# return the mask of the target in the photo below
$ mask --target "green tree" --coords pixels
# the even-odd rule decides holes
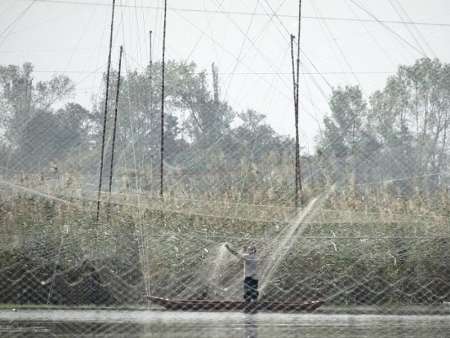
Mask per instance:
[[[329,169],[337,174],[345,172],[345,168],[357,168],[360,177],[375,179],[387,179],[409,177],[422,177],[430,173],[442,172],[448,165],[448,143],[450,99],[450,65],[425,58],[410,66],[400,66],[396,74],[389,78],[384,89],[374,92],[370,97],[368,105],[363,98],[361,91],[358,87],[337,88],[332,94],[330,101],[331,116],[324,119],[325,129],[321,139],[319,148],[322,160],[327,159]]]
[[[367,114],[367,104],[364,99],[361,91],[358,86],[347,86],[344,88],[339,87],[333,90],[329,104],[331,112],[331,117],[325,117],[324,122],[325,126],[323,143],[322,146],[331,150],[336,157],[344,157],[352,155],[359,144],[363,136],[364,120]]]
[[[226,103],[214,102],[206,81],[206,73],[198,70],[195,63],[169,61],[166,65],[165,92],[165,141],[166,159],[173,164],[177,164],[177,157],[183,161],[190,155],[186,153],[189,144],[198,147],[208,147],[212,142],[216,142],[229,128],[233,114],[231,109]],[[122,78],[119,100],[119,116],[116,148],[119,154],[118,158],[123,164],[135,162],[140,169],[152,162],[156,162],[160,154],[161,72],[161,63],[154,63],[152,70],[152,85],[150,85],[150,69],[147,68],[144,72],[130,71]],[[103,120],[104,98],[102,98],[94,108],[95,139],[99,141]],[[109,103],[107,130],[111,130],[112,114],[115,100],[111,99]],[[111,75],[111,92],[116,93],[116,74]]]
[[[368,130],[367,119],[367,103],[363,97],[361,89],[357,86],[347,86],[343,88],[339,87],[333,90],[329,103],[331,112],[331,116],[324,119],[324,129],[322,137],[319,144],[320,161],[321,165],[327,167],[328,172],[324,175],[328,177],[360,179],[369,175],[365,169],[364,163],[368,161],[373,151],[379,146]]]
[[[42,163],[47,161],[58,153],[48,148],[51,144],[55,145],[60,144],[61,149],[64,148],[55,133],[61,132],[60,125],[53,111],[53,106],[68,98],[74,88],[72,83],[66,76],[56,76],[48,81],[33,81],[33,68],[30,63],[26,63],[21,67],[12,65],[6,66],[0,66],[0,105],[1,127],[4,131],[3,136],[3,146],[9,149],[10,154],[9,158],[14,158],[17,166],[30,168],[35,166],[37,162]],[[46,152],[46,156],[40,157]]]
[[[0,66],[0,94],[2,98],[2,104],[0,104],[2,120],[1,118],[2,125],[7,131],[5,135],[8,141],[14,146],[17,140],[21,135],[23,126],[30,120],[37,111],[47,110],[51,109],[53,105],[67,98],[73,91],[74,87],[71,81],[65,76],[56,76],[48,81],[39,81],[34,84],[32,75],[33,71],[33,67],[30,63],[26,63],[21,67],[12,65],[6,66]]]
[[[50,111],[41,109],[34,112],[32,116],[25,124],[22,129],[20,136],[17,140],[17,159],[23,168],[36,169],[49,168],[50,162],[59,161],[71,157],[83,144],[87,139],[86,135],[87,131],[84,122],[88,114],[87,110],[78,104],[70,103],[63,108],[54,113]]]
[[[378,136],[384,144],[392,147],[400,146],[409,152],[409,156],[414,156],[417,172],[421,174],[442,170],[446,163],[449,125],[450,117],[450,65],[441,63],[438,59],[432,60],[428,58],[419,59],[413,66],[400,66],[397,73],[389,79],[385,88],[381,91],[376,92],[371,98],[371,109],[370,118]]]

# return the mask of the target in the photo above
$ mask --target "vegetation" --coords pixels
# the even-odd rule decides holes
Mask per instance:
[[[256,241],[264,265],[290,224],[285,222],[267,221],[228,217],[189,212],[175,201],[168,201],[164,212],[147,204],[138,209],[134,204],[117,203],[110,208],[111,214],[109,222],[95,223],[95,203],[73,199],[69,205],[21,194],[10,200],[2,199],[2,284],[1,302],[23,304],[62,304],[83,305],[88,304],[126,306],[142,304],[147,293],[160,296],[177,297],[239,298],[240,288],[234,281],[240,281],[241,265],[235,261],[227,261],[218,274],[219,286],[209,280],[219,245],[228,240],[239,248]],[[363,196],[343,192],[332,194],[323,208],[310,222],[298,242],[291,248],[266,289],[265,298],[286,301],[321,297],[334,304],[428,304],[448,300],[448,231],[448,217],[439,216],[450,211],[447,197],[442,190],[441,204],[412,196],[405,206],[394,207],[398,201],[385,192],[384,203],[393,207],[384,210],[368,209]],[[230,292],[223,292],[215,287],[230,288]]]
[[[31,65],[0,67],[0,164],[2,168],[0,204],[1,272],[0,303],[125,305],[141,303],[145,293],[163,296],[224,297],[223,293],[210,288],[208,269],[220,243],[228,241],[239,247],[256,240],[263,255],[269,256],[295,213],[293,206],[293,141],[288,137],[278,135],[264,120],[264,116],[252,110],[238,113],[209,90],[205,72],[198,71],[195,65],[172,61],[167,66],[166,173],[166,200],[158,199],[159,107],[160,87],[149,84],[150,70],[128,73],[121,83],[115,190],[111,196],[104,195],[101,223],[95,222],[95,195],[103,101],[99,98],[89,110],[69,100],[74,87],[69,78],[58,76],[46,82],[34,82]],[[448,299],[449,288],[448,233],[450,210],[448,184],[448,142],[450,99],[450,65],[435,60],[421,59],[411,66],[401,66],[383,90],[375,92],[367,101],[358,87],[335,88],[330,99],[331,115],[325,120],[316,153],[302,155],[306,201],[323,191],[333,190],[298,241],[290,250],[267,288],[265,297],[286,300],[321,297],[338,304],[432,303]],[[231,261],[226,271],[240,274],[240,265]],[[157,84],[160,64],[153,67],[153,79]],[[235,287],[232,297],[238,297],[241,288]],[[111,159],[109,143],[106,164]],[[210,294],[202,294],[206,285]]]
[[[450,65],[442,64],[439,60],[421,59],[411,66],[400,66],[397,73],[389,78],[384,89],[374,92],[366,102],[359,87],[348,87],[335,89],[330,100],[331,116],[325,119],[325,129],[319,150],[325,161],[333,161],[335,172],[345,177],[352,177],[359,182],[375,181],[384,182],[393,179],[400,179],[404,182],[394,184],[408,194],[416,187],[432,189],[444,183],[442,174],[448,170],[449,156],[448,136],[450,117]],[[333,179],[337,178],[335,173]]]

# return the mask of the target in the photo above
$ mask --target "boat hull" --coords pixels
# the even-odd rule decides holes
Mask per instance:
[[[289,313],[312,312],[321,306],[324,302],[319,300],[301,303],[261,302],[257,302],[249,304],[238,301],[224,301],[202,300],[173,300],[162,298],[149,296],[148,298],[152,303],[163,307],[168,310],[177,311],[195,311],[216,312],[233,311],[256,312],[278,312]]]

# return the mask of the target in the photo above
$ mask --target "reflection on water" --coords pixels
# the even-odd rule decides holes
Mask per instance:
[[[450,337],[450,316],[427,316],[327,315],[321,314],[289,315],[258,314],[254,315],[235,313],[189,313],[134,311],[24,311],[13,312],[0,310],[0,337],[8,338],[25,337],[34,337],[76,338],[80,337],[127,338],[244,338],[324,338],[329,337],[338,338],[361,337],[365,338],[396,337]]]
[[[257,324],[253,315],[249,315],[245,322],[245,333],[244,337],[247,338],[256,338],[258,337],[257,328]]]

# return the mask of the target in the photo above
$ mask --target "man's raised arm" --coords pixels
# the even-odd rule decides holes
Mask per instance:
[[[232,254],[241,259],[243,258],[242,255],[230,247],[228,243],[226,243],[225,246],[228,251]]]

